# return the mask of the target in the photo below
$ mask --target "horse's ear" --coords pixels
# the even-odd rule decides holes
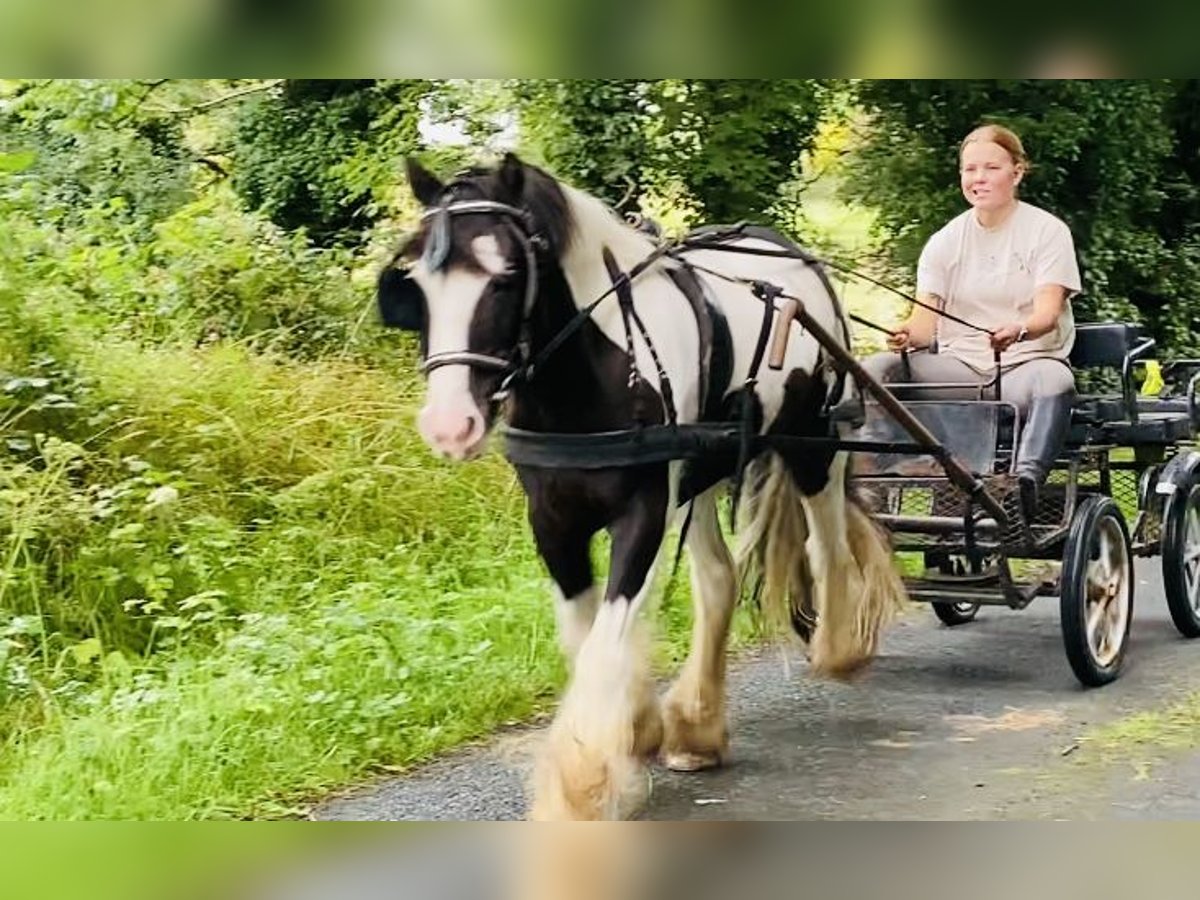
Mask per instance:
[[[444,189],[444,184],[420,164],[415,158],[410,156],[406,158],[406,167],[407,177],[413,194],[423,206],[429,206],[434,203]]]
[[[507,152],[504,156],[499,169],[499,181],[508,198],[509,202],[516,204],[520,201],[524,189],[525,165],[513,152]]]

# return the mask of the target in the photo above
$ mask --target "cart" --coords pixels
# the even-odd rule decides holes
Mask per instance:
[[[1135,596],[1134,557],[1160,557],[1169,612],[1181,635],[1200,637],[1200,454],[1195,443],[1200,424],[1200,362],[1186,359],[1163,365],[1165,391],[1157,397],[1138,396],[1137,377],[1156,347],[1137,325],[1080,324],[1070,361],[1082,383],[1100,383],[1100,392],[1077,395],[1069,437],[1030,518],[1023,511],[1013,465],[1022,423],[1015,407],[996,388],[1001,372],[980,393],[1001,399],[905,400],[906,389],[929,395],[928,386],[889,384],[861,408],[862,426],[856,430],[854,484],[880,524],[892,532],[912,599],[928,602],[947,627],[972,622],[983,605],[1022,609],[1039,596],[1058,596],[1064,645],[1071,668],[1084,685],[1100,687],[1119,676],[1126,654]],[[898,401],[926,432],[926,454],[914,453],[912,424],[898,421]],[[947,470],[947,460],[967,472]]]

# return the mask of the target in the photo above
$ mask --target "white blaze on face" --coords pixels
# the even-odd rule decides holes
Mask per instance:
[[[412,275],[425,293],[429,309],[427,344],[429,356],[468,351],[469,330],[481,298],[491,278],[506,271],[507,265],[493,236],[483,235],[472,240],[471,250],[485,272],[471,272],[458,267],[451,270],[429,273],[421,262],[415,265]],[[462,363],[437,367],[428,376],[426,401],[417,418],[418,431],[429,446],[438,454],[461,460],[476,455],[482,447],[486,434],[485,417],[470,393],[470,368]]]

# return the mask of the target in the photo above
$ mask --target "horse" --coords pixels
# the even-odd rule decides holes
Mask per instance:
[[[812,317],[849,346],[849,332],[835,296],[819,267],[795,255],[744,255],[713,248],[672,255],[644,229],[634,229],[602,201],[509,154],[496,164],[472,168],[445,183],[411,158],[407,178],[424,211],[420,225],[380,273],[377,298],[384,323],[418,331],[426,389],[416,428],[437,455],[461,462],[478,456],[497,421],[527,432],[587,437],[658,425],[719,421],[748,410],[756,435],[828,435],[831,403],[857,387],[846,384],[812,335],[791,323],[782,366],[760,370],[765,317],[778,301],[755,296],[748,284],[764,279],[802,300]],[[874,656],[880,631],[905,597],[886,538],[847,492],[847,454],[827,444],[757,450],[745,468],[738,509],[741,544],[736,565],[719,524],[718,495],[735,471],[734,453],[695,462],[659,458],[582,466],[514,463],[536,546],[554,585],[559,642],[569,664],[569,682],[534,764],[528,817],[537,820],[620,819],[635,814],[648,798],[648,763],[656,756],[671,770],[695,771],[723,765],[730,751],[725,698],[727,636],[743,573],[755,571],[763,613],[805,637],[812,670],[846,678]],[[690,650],[678,676],[660,701],[650,673],[645,607],[666,534],[683,516],[695,608]],[[602,528],[611,536],[609,576],[603,588],[596,584],[588,548]],[[728,243],[738,249],[778,248],[782,239],[749,228]]]

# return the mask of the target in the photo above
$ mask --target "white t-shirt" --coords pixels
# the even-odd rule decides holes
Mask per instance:
[[[1055,328],[1044,336],[1013,344],[1001,357],[1005,368],[1035,357],[1068,358],[1076,334],[1069,298],[1082,288],[1070,229],[1060,218],[1021,200],[1008,219],[994,230],[982,227],[971,208],[953,219],[929,239],[922,252],[917,269],[917,292],[942,297],[945,310],[971,323],[988,328],[1026,320],[1033,312],[1036,289],[1054,283],[1066,287],[1068,300]],[[995,368],[988,335],[938,316],[937,335],[940,352],[959,359],[983,373]]]

